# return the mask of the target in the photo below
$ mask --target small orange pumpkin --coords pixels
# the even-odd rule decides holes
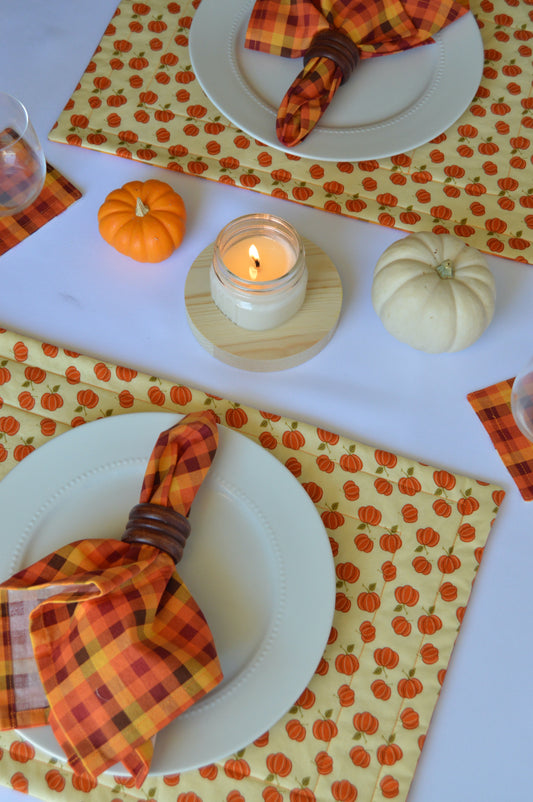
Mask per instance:
[[[99,230],[104,240],[121,253],[141,262],[159,262],[169,257],[181,243],[185,234],[186,212],[182,198],[166,183],[155,179],[151,179],[144,182],[134,181],[126,183],[122,188],[114,190],[107,196],[98,213]]]

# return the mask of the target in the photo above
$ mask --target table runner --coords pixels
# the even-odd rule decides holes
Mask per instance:
[[[56,141],[90,148],[249,189],[333,212],[408,231],[429,230],[452,233],[481,250],[524,262],[533,262],[533,188],[531,180],[533,101],[531,78],[533,0],[472,0],[471,4],[484,40],[485,62],[482,82],[466,113],[446,131],[425,145],[387,159],[337,163],[316,161],[267,147],[229,123],[206,97],[192,72],[187,40],[198,0],[137,2],[121,1],[78,85],[48,137]]]
[[[519,429],[513,417],[511,405],[511,395],[514,379],[507,379],[468,394],[467,399],[487,432],[493,444],[518,488],[524,500],[529,501],[533,500],[533,445]]]
[[[67,766],[34,749],[22,734],[0,733],[0,782],[42,798],[78,798],[80,790],[99,802],[127,801],[146,797],[171,802],[256,802],[260,797],[268,802],[328,802],[332,800],[404,800],[409,788],[491,526],[505,493],[499,487],[410,459],[276,413],[257,410],[172,381],[164,380],[0,329],[0,470],[3,475],[47,439],[102,416],[165,410],[182,413],[207,407],[213,409],[222,424],[242,433],[270,451],[297,477],[317,507],[328,533],[335,562],[337,589],[334,619],[327,648],[310,683],[279,722],[249,746],[209,766],[181,774],[149,778],[137,794],[129,781],[102,775],[97,784],[74,778]]]
[[[43,189],[38,197],[27,209],[15,215],[0,217],[0,256],[32,234],[67,208],[81,197],[81,192],[53,166],[47,163],[45,181]]]

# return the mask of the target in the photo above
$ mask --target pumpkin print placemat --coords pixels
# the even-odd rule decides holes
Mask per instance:
[[[533,500],[533,444],[522,434],[513,417],[511,407],[511,395],[514,379],[508,379],[469,394],[467,398],[487,432],[493,444],[510,474],[515,482],[524,500],[529,501]]]
[[[0,217],[0,256],[40,228],[46,223],[64,211],[73,203],[81,197],[81,192],[55,168],[47,163],[47,171],[43,188],[37,199],[24,211],[12,216]]]
[[[128,780],[102,775],[97,782],[75,778],[67,766],[38,751],[19,733],[1,732],[0,782],[43,799],[79,798],[79,792],[99,802],[153,798],[163,802],[218,802],[223,799],[241,802],[330,802],[334,800],[405,800],[463,617],[489,531],[505,493],[498,487],[446,470],[438,469],[274,412],[262,411],[213,396],[179,383],[163,380],[0,329],[0,470],[3,475],[51,437],[100,417],[131,412],[168,410],[179,413],[210,407],[222,422],[270,451],[300,481],[319,512],[330,539],[337,579],[335,613],[328,644],[311,681],[281,720],[249,746],[216,763],[181,774],[149,778],[138,793]]]
[[[198,0],[137,2],[121,1],[78,85],[49,135],[52,140],[95,149],[245,188],[337,213],[408,231],[427,230],[452,233],[481,250],[525,262],[533,262],[533,194],[532,173],[533,97],[531,81],[533,0],[472,0],[471,7],[480,27],[485,49],[483,80],[469,108],[457,122],[426,145],[388,159],[351,162],[320,162],[268,147],[231,125],[207,98],[195,78],[188,49],[188,37]]]

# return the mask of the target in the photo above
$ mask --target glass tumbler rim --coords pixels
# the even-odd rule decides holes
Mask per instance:
[[[23,125],[20,131],[17,129],[17,137],[4,145],[0,145],[0,151],[13,146],[13,144],[23,139],[27,132],[30,124],[29,113],[24,103],[15,96],[0,89],[0,104],[3,98],[4,99],[11,102],[16,110],[18,112],[22,115]]]

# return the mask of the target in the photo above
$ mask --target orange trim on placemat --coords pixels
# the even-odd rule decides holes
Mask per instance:
[[[513,417],[511,409],[511,394],[514,378],[505,380],[475,392],[468,394],[467,398],[490,437],[493,444],[516,484],[523,498],[527,501],[533,500],[533,445],[520,431]]]
[[[0,256],[6,252],[64,211],[73,203],[81,197],[82,193],[55,168],[47,162],[47,173],[42,192],[34,202],[25,210],[15,215],[0,218]]]

